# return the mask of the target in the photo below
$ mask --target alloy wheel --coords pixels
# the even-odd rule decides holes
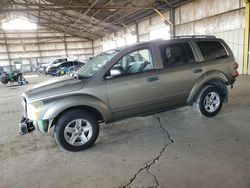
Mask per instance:
[[[211,113],[216,111],[218,108],[220,104],[221,103],[219,94],[215,92],[212,92],[208,93],[204,100],[204,106],[206,111]]]
[[[84,119],[76,119],[68,123],[64,130],[64,137],[67,142],[71,145],[75,146],[79,146],[83,145],[89,141],[92,136],[93,132],[93,129],[89,121],[88,121]]]

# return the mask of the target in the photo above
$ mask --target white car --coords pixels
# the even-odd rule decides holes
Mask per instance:
[[[67,57],[62,57],[64,58],[57,58],[55,59],[51,62],[47,64],[44,64],[44,68],[46,69],[51,66],[53,66],[57,64],[63,62],[71,60]]]

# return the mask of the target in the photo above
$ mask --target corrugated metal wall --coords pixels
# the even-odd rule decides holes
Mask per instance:
[[[0,65],[6,65],[20,60],[27,64],[33,63],[48,62],[54,57],[69,56],[76,56],[74,57],[84,56],[87,58],[93,55],[93,52],[95,55],[106,49],[118,47],[130,44],[137,41],[146,41],[150,40],[150,35],[152,31],[158,28],[169,28],[169,26],[165,25],[163,18],[157,15],[129,26],[115,33],[112,33],[104,37],[93,42],[93,47],[92,42],[66,35],[65,38],[61,33],[57,33],[52,31],[42,32],[22,34],[8,33],[4,34],[0,29]],[[183,35],[196,34],[200,35],[209,34],[213,34],[224,39],[232,49],[239,64],[239,72],[242,73],[244,40],[244,0],[194,0],[194,1],[184,4],[179,7],[175,8],[175,15],[176,35]],[[164,13],[165,18],[170,18],[170,14],[168,11]],[[138,29],[138,40],[134,32],[136,30],[136,24]],[[167,32],[165,36],[170,35]]]
[[[36,66],[40,63],[48,63],[55,58],[62,57],[69,57],[72,59],[78,58],[83,59],[87,59],[93,55],[92,46],[92,42],[87,40],[67,35],[64,36],[62,33],[40,29],[36,32],[20,32],[22,33],[15,32],[9,32],[0,30],[0,66],[4,67],[6,71],[9,71],[9,63],[12,67],[17,62],[22,62],[24,70],[29,71],[32,67]]]
[[[106,50],[105,47],[109,46],[120,47],[126,45],[132,44],[133,42],[137,42],[137,40],[140,42],[145,41],[149,41],[150,39],[150,32],[156,29],[163,28],[169,29],[169,26],[164,24],[164,19],[157,15],[150,18],[137,23],[138,25],[138,40],[135,34],[136,28],[136,24],[129,25],[128,28],[125,28],[115,33],[112,33],[98,40],[94,41],[94,49],[95,55],[101,52]],[[169,12],[165,12],[164,15],[167,18],[169,18]],[[170,37],[170,33],[166,33],[165,39],[166,37]],[[131,44],[131,40],[132,38],[132,42]]]
[[[244,37],[244,0],[195,0],[193,1],[182,5],[182,6],[175,8],[175,13],[176,35],[203,35],[207,34],[211,35],[215,35],[225,40],[232,50],[239,65],[239,72],[242,73],[243,71],[243,59]],[[153,29],[158,27],[164,25],[163,20],[160,16],[155,16],[144,20],[138,23],[139,41],[146,41],[150,40],[150,33]],[[127,37],[128,31],[125,29],[120,31],[115,34],[114,33],[99,40],[95,42],[95,54],[100,53],[103,49],[103,44],[107,43],[111,40],[115,41]],[[163,14],[169,19],[169,11]],[[130,28],[134,29],[136,25],[131,25]]]
[[[244,38],[244,0],[212,0],[208,1],[200,0],[196,0],[176,8],[175,13],[176,31],[176,35],[186,35],[190,34],[195,35],[205,35],[203,34],[215,35],[225,40],[232,50],[239,65],[239,72],[242,73],[243,71],[243,60]]]

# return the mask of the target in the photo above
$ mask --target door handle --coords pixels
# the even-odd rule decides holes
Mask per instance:
[[[155,77],[151,77],[147,78],[147,82],[150,82],[159,80],[159,77],[157,76],[153,76]]]
[[[197,69],[193,69],[193,73],[199,73],[203,71],[203,69],[199,68]]]

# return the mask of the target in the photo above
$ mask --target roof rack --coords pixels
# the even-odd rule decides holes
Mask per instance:
[[[175,36],[174,38],[216,38],[216,36],[214,35],[183,35],[179,36]]]

